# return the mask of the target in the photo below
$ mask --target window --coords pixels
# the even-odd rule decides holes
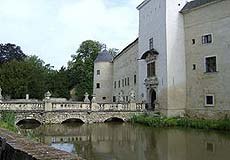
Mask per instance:
[[[193,70],[196,70],[196,64],[193,64]]]
[[[136,84],[136,75],[134,75],[134,84]]]
[[[127,84],[129,87],[129,76],[127,79]]]
[[[207,142],[206,145],[206,150],[210,152],[214,152],[214,148],[215,148],[213,143],[209,142]]]
[[[97,83],[96,86],[96,88],[100,88],[100,83]]]
[[[126,102],[128,102],[128,96],[126,96]]]
[[[118,86],[120,89],[120,79],[118,82]]]
[[[114,81],[114,88],[116,88],[116,81]]]
[[[116,102],[116,96],[113,96],[113,102]]]
[[[124,87],[124,79],[122,79],[122,87]]]
[[[106,100],[106,97],[102,97],[103,100]]]
[[[217,59],[216,56],[212,56],[208,57],[205,57],[205,72],[217,72],[217,61],[216,63]]]
[[[202,44],[212,43],[212,35],[210,34],[206,34],[208,35],[203,35],[202,38]]]
[[[154,62],[147,64],[147,77],[154,77],[155,75],[155,62]]]
[[[127,84],[126,78],[125,77],[125,87]]]
[[[192,44],[195,44],[195,39],[192,39]]]
[[[100,75],[100,70],[97,70],[97,75]]]
[[[149,41],[149,48],[150,50],[153,49],[153,38],[150,38]]]
[[[214,106],[214,95],[212,94],[207,94],[205,97],[205,106]]]

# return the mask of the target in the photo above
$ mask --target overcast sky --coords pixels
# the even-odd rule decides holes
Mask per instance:
[[[88,39],[97,40],[108,45],[107,47],[121,49],[138,37],[138,12],[135,7],[144,0],[0,0],[0,43],[13,43],[20,46],[26,55],[37,55],[47,63],[53,64],[57,70],[63,65],[66,66],[68,61],[71,60],[71,54],[74,54],[81,42]]]

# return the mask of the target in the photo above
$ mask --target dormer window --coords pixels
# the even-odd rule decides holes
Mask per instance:
[[[149,50],[153,49],[153,38],[150,38],[149,41]]]

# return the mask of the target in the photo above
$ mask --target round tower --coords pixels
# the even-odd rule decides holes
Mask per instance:
[[[106,49],[99,53],[95,61],[94,62],[94,85],[93,92],[96,96],[96,102],[103,103],[111,103],[112,101],[112,96],[113,78],[113,57]]]

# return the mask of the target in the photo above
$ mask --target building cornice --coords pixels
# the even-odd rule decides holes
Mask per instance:
[[[144,0],[141,4],[136,7],[138,10],[139,10],[149,2],[152,0]]]
[[[187,3],[183,9],[182,7],[182,11],[181,9],[180,13],[185,14],[198,9],[211,5],[219,2],[223,1],[225,0],[212,0],[212,1],[205,3],[201,5],[196,6],[191,8],[185,8],[187,4],[188,5],[190,4],[188,3],[193,3],[193,1]]]

